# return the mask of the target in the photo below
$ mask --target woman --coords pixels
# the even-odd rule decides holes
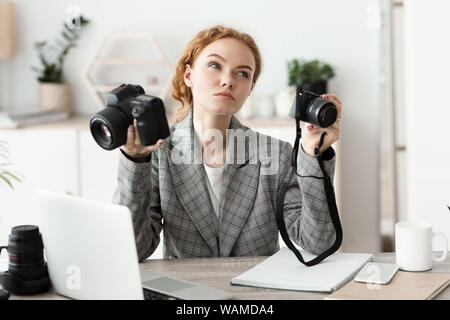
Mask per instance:
[[[171,128],[171,136],[151,146],[142,146],[135,124],[129,128],[126,144],[122,146],[119,164],[118,183],[113,202],[128,206],[131,211],[139,260],[144,260],[152,254],[159,244],[161,229],[164,237],[164,258],[270,255],[279,250],[278,231],[274,215],[278,188],[291,165],[292,148],[290,144],[271,138],[267,143],[272,150],[271,161],[275,163],[275,171],[269,172],[263,168],[254,144],[247,139],[237,145],[237,152],[228,133],[246,132],[247,137],[256,137],[261,141],[266,141],[266,137],[242,125],[233,115],[238,112],[253,89],[261,71],[261,57],[255,42],[249,35],[220,25],[200,32],[188,44],[178,62],[173,80],[173,97],[182,103],[176,114],[176,122]],[[286,225],[291,238],[300,246],[314,253],[319,253],[332,245],[335,236],[321,180],[306,178],[297,179],[294,175],[286,193],[284,208]],[[322,176],[319,165],[313,155],[323,129],[308,125],[304,131],[298,160],[299,174],[305,176]],[[340,131],[338,122],[329,128],[321,150],[327,173],[332,178],[334,173],[335,155],[331,146],[339,137]],[[337,105],[340,115],[341,105],[337,97],[331,94],[322,96]]]

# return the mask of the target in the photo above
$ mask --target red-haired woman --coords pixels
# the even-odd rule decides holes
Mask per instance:
[[[122,146],[119,164],[118,183],[113,202],[125,205],[131,210],[139,260],[144,260],[152,254],[160,242],[160,233],[163,229],[164,244],[163,251],[165,258],[271,255],[279,249],[278,230],[274,215],[278,188],[291,165],[292,147],[289,143],[257,133],[240,123],[234,115],[238,112],[253,89],[261,72],[262,64],[259,50],[251,36],[231,28],[216,26],[199,32],[187,45],[177,64],[172,81],[173,88],[172,96],[182,103],[176,112],[176,122],[171,128],[171,136],[151,146],[142,146],[135,126],[130,126],[126,144]],[[283,212],[289,235],[297,244],[313,253],[322,252],[334,243],[335,231],[330,218],[322,181],[310,178],[299,179],[294,175],[287,189]],[[321,176],[322,172],[313,154],[323,129],[308,124],[303,135],[298,160],[299,174],[306,176]],[[327,133],[321,149],[325,170],[332,179],[334,173],[335,153],[331,146],[340,136],[339,122],[326,129]],[[341,103],[335,95],[328,94],[322,96],[335,104],[340,115]],[[271,149],[270,159],[262,150]],[[271,170],[266,167],[269,162]]]

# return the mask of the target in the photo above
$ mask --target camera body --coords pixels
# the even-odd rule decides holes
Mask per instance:
[[[107,94],[105,99],[106,107],[91,118],[90,123],[90,130],[96,142],[103,148],[107,150],[112,150],[126,143],[128,126],[133,124],[135,118],[137,122],[137,127],[142,144],[146,146],[155,144],[160,139],[166,138],[170,135],[170,131],[165,112],[164,103],[160,98],[150,95],[146,95],[142,87],[138,85],[123,84]]]
[[[323,128],[326,128],[332,125],[337,119],[337,109],[335,105],[329,101],[314,93],[310,91],[305,90],[299,85],[296,92],[295,107],[295,115],[290,114],[297,119],[316,125]]]

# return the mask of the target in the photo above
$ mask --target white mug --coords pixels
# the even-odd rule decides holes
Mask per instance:
[[[395,225],[395,241],[396,263],[402,270],[409,271],[423,271],[432,269],[433,261],[440,262],[446,259],[448,248],[448,242],[444,233],[433,233],[431,224],[419,222],[400,222]],[[434,257],[432,251],[432,240],[436,237],[442,237],[445,241],[445,250],[440,258]]]

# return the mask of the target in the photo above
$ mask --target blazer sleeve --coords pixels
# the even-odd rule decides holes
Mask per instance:
[[[151,255],[156,249],[160,241],[160,233],[163,227],[160,200],[158,175],[159,176],[158,150],[151,152],[150,162],[136,163],[129,159],[121,152],[119,158],[117,185],[113,198],[113,203],[124,205],[128,207],[131,212],[133,226],[139,262],[143,261]]]
[[[330,215],[323,183],[323,179],[318,179],[310,177],[299,177],[294,173],[287,189],[283,209],[286,226],[289,235],[292,241],[304,249],[318,255],[330,247],[335,242],[335,230]],[[298,175],[307,176],[324,177],[316,158],[305,153],[300,146],[297,167]],[[284,177],[291,166],[291,162],[293,149],[291,145],[287,143],[282,148],[280,160],[281,166],[281,178],[285,178]],[[335,161],[336,157],[334,156],[329,160],[323,161],[325,170],[332,181],[334,177]]]

